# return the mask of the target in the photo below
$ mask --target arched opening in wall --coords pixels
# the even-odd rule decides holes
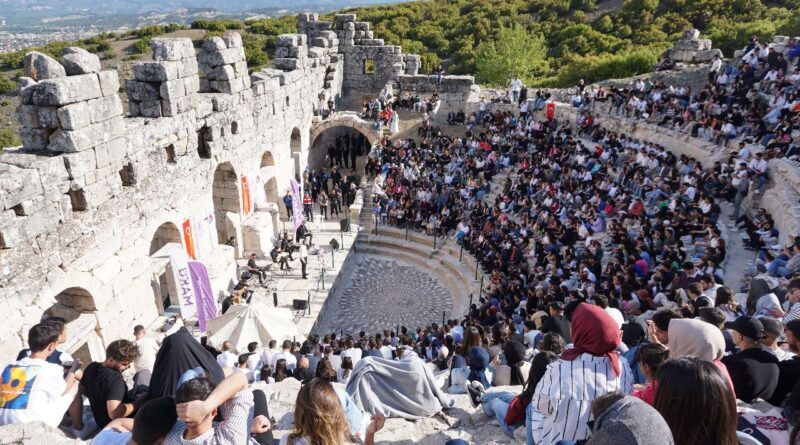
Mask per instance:
[[[61,317],[67,322],[67,340],[62,350],[69,353],[75,358],[86,364],[99,357],[92,357],[91,349],[96,349],[98,340],[97,333],[97,319],[95,313],[97,309],[94,298],[90,292],[81,287],[72,287],[65,289],[55,296],[56,303],[44,311],[43,317]],[[94,342],[93,348],[90,342]]]
[[[203,159],[211,159],[211,152],[210,141],[212,141],[212,134],[211,129],[207,126],[203,126],[197,133],[197,148],[199,157]]]
[[[268,202],[278,204],[279,200],[277,181],[275,177],[273,176],[266,182],[265,187],[265,195]]]
[[[292,157],[294,165],[294,171],[293,171],[295,179],[300,183],[300,176],[302,172],[301,164],[300,159],[300,155],[302,151],[302,142],[300,130],[298,128],[294,128],[291,133],[290,146],[290,150]]]
[[[231,133],[235,135],[238,134],[239,130],[238,122],[233,121],[231,125]]]
[[[159,226],[152,238],[149,253],[154,264],[154,274],[152,286],[154,291],[155,301],[159,314],[163,314],[166,309],[173,305],[179,304],[176,297],[170,294],[167,275],[168,271],[169,257],[170,253],[181,250],[181,234],[178,228],[174,223],[167,222]]]
[[[366,157],[372,146],[372,140],[363,132],[356,128],[345,125],[331,127],[323,130],[314,138],[309,150],[308,169],[330,168],[334,166],[338,167],[343,174],[350,174],[353,169],[358,175],[362,175]]]
[[[273,166],[275,165],[274,160],[274,158],[271,152],[268,151],[264,153],[262,157],[260,166],[261,168]]]
[[[240,223],[239,218],[241,205],[240,202],[240,195],[238,183],[238,176],[232,165],[228,162],[218,165],[214,174],[212,195],[218,238],[220,244],[226,244],[230,238],[236,236],[236,229]],[[236,240],[238,245],[241,240]]]

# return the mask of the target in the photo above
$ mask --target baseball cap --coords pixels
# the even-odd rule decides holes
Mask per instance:
[[[195,367],[197,368],[190,369],[184,372],[179,379],[176,386],[176,391],[185,383],[188,381],[205,376],[205,373],[202,367]]]
[[[731,328],[736,331],[741,335],[750,339],[759,340],[764,337],[764,326],[758,319],[748,316],[741,316],[732,323]]]
[[[784,330],[782,322],[772,317],[762,317],[760,320],[763,326],[765,332],[779,338],[783,334]]]

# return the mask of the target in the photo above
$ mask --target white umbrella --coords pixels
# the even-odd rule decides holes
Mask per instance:
[[[297,328],[293,321],[293,315],[290,309],[269,307],[260,302],[250,305],[232,305],[226,313],[209,321],[207,325],[208,342],[219,349],[225,341],[230,341],[239,353],[247,352],[247,344],[251,342],[258,342],[261,347],[266,346],[273,339],[279,342],[288,339],[301,341],[298,335]]]

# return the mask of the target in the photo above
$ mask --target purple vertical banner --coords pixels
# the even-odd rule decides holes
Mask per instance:
[[[206,267],[202,262],[196,261],[189,261],[188,265],[195,292],[198,321],[201,332],[206,332],[206,323],[217,316],[217,309]]]
[[[294,231],[303,223],[303,207],[302,196],[300,188],[296,180],[292,178],[290,180],[292,199],[293,217]]]

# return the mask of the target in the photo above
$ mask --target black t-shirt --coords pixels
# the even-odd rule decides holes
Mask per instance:
[[[722,361],[725,365],[730,375],[737,398],[747,403],[751,403],[754,399],[761,398],[767,400],[772,397],[778,383],[779,373],[778,359],[771,353],[756,347],[723,358]]]
[[[127,387],[121,373],[111,368],[103,367],[101,363],[93,362],[86,367],[81,382],[84,390],[84,394],[89,399],[92,411],[97,424],[100,429],[104,428],[111,420],[108,414],[106,402],[111,401],[131,402],[127,396]]]
[[[800,357],[796,356],[791,359],[782,361],[779,364],[779,376],[776,388],[769,402],[776,406],[781,406],[781,405],[786,397],[800,380]]]
[[[543,333],[555,332],[563,337],[566,343],[572,343],[570,328],[570,322],[562,315],[558,315],[556,316],[549,316],[542,322],[541,331]]]

